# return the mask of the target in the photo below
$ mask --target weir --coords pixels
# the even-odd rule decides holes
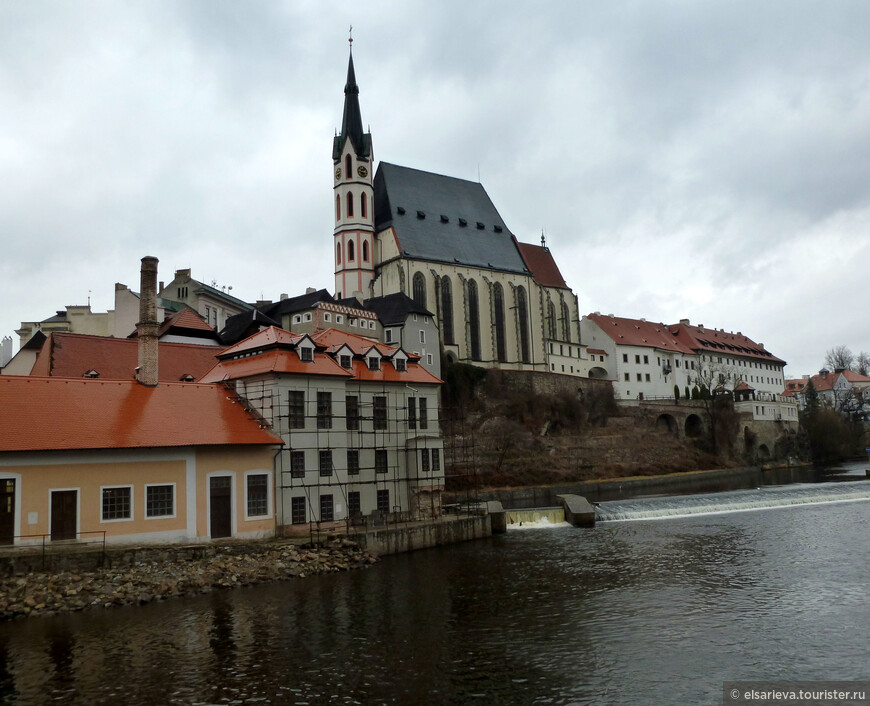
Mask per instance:
[[[530,526],[559,525],[565,523],[565,513],[563,508],[559,507],[552,507],[548,508],[537,508],[515,509],[505,510],[505,520],[508,529],[514,529],[523,526]]]
[[[662,497],[631,500],[603,502],[597,506],[597,522],[675,518],[698,515],[737,512],[802,505],[870,500],[870,485],[866,481],[805,484],[760,487],[756,489],[705,494]]]

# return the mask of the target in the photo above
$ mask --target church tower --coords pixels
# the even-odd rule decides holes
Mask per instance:
[[[359,291],[364,298],[371,296],[370,285],[374,277],[374,214],[373,191],[373,156],[370,132],[364,134],[359,103],[359,89],[355,77],[351,43],[341,131],[334,139],[333,153],[335,226],[334,230],[335,290],[337,299],[351,297]]]

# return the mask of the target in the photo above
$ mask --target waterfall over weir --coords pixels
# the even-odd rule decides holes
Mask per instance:
[[[866,500],[870,499],[870,482],[864,481],[788,485],[784,486],[767,486],[755,489],[706,494],[675,496],[604,502],[598,505],[596,515],[597,522],[677,518],[683,516],[736,512],[801,505]]]

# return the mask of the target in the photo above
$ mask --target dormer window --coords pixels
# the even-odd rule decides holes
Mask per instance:
[[[352,356],[344,354],[340,356],[340,366],[346,369],[350,369],[352,364]]]
[[[307,346],[299,348],[300,354],[300,359],[304,362],[313,362],[313,348]]]
[[[88,378],[97,378],[99,377],[99,373],[95,370],[91,369],[89,370],[83,374],[83,377]]]
[[[368,366],[369,370],[376,371],[380,370],[380,358],[377,356],[370,356],[368,359]]]
[[[394,365],[397,372],[406,372],[407,368],[406,367],[406,360],[403,358],[395,358],[394,361]]]
[[[195,378],[193,375],[188,373],[189,374],[182,375],[179,379],[183,382],[194,382]]]

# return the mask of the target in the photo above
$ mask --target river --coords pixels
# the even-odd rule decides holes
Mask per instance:
[[[148,605],[0,624],[0,703],[127,704],[721,704],[724,680],[867,680],[870,559],[870,482],[847,493],[845,484],[789,487],[806,499],[765,509],[752,490],[682,513],[671,498],[653,498],[627,509],[603,504],[602,509],[633,519],[606,521],[587,531],[565,525],[516,528],[491,539],[387,558],[370,569],[234,590]],[[866,463],[849,468],[858,479]]]

